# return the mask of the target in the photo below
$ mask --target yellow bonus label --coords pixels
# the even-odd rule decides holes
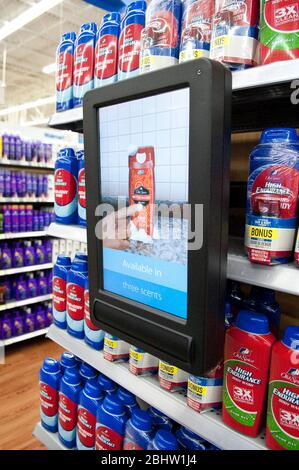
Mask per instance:
[[[269,228],[254,226],[248,226],[248,234],[250,238],[256,238],[270,240],[276,240],[278,235],[278,229],[273,228]]]
[[[174,366],[163,363],[165,362],[160,362],[160,370],[164,372],[172,375],[176,375],[178,372],[178,368]]]
[[[138,352],[130,350],[130,357],[135,360],[138,361],[142,361],[143,355],[141,352]]]
[[[189,380],[188,381],[188,389],[192,392],[198,395],[202,395],[200,396],[206,395],[207,391],[207,387],[198,385]]]
[[[153,56],[146,56],[141,58],[140,63],[141,67],[146,66],[153,65],[155,62],[155,57]]]
[[[215,38],[212,42],[211,47],[214,48],[219,47],[223,47],[229,45],[230,40],[229,36],[222,36]]]
[[[193,50],[185,50],[180,52],[180,56],[179,57],[180,61],[196,59],[196,58],[200,58],[203,56],[204,52],[203,50],[199,50],[195,49]]]
[[[109,347],[115,349],[116,349],[118,344],[117,340],[114,340],[107,338],[104,339],[104,344]]]

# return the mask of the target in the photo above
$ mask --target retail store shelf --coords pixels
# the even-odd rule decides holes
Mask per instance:
[[[129,372],[127,364],[114,364],[109,362],[104,359],[102,353],[92,349],[83,342],[85,341],[78,340],[69,335],[66,331],[59,329],[53,325],[49,328],[48,337],[83,360],[91,365],[99,371],[103,373],[150,405],[155,407],[182,425],[187,427],[207,440],[222,449],[233,450],[239,449],[258,450],[265,450],[265,448],[263,436],[253,439],[242,435],[230,429],[223,423],[219,412],[213,411],[209,411],[199,414],[187,406],[185,398],[183,394],[168,392],[160,388],[157,378],[153,377],[139,377],[135,376]]]
[[[232,239],[230,242],[230,246],[228,258],[227,277],[230,279],[262,287],[270,288],[279,291],[295,295],[299,295],[299,270],[294,263],[284,264],[276,266],[267,266],[250,263],[245,255],[243,243],[240,239]]]
[[[51,127],[59,128],[64,129],[69,129],[76,130],[78,125],[78,123],[82,123],[83,117],[83,110],[82,106],[77,108],[71,109],[63,112],[55,113],[50,119],[48,125]]]
[[[13,239],[28,238],[39,237],[43,237],[47,236],[47,232],[45,231],[34,231],[30,232],[26,232],[8,233],[4,233],[0,234],[0,241],[3,240]]]
[[[7,346],[20,342],[40,336],[46,335],[48,331],[48,327],[44,329],[38,330],[22,335],[9,338],[10,339],[2,340],[0,342],[0,347],[3,346]]]
[[[33,432],[33,436],[43,444],[49,450],[68,450],[60,441],[58,437],[58,433],[51,433],[42,427],[41,423],[38,423],[35,427],[35,428]]]
[[[65,225],[54,223],[52,223],[47,230],[47,234],[54,237],[60,238],[77,241],[85,243],[87,243],[87,233],[86,229],[76,225]]]
[[[50,300],[52,299],[52,294],[48,294],[40,296],[39,296],[19,301],[12,301],[5,303],[7,304],[0,305],[0,312],[5,311],[10,309],[33,304]]]
[[[15,268],[0,270],[0,276],[18,274],[28,272],[43,270],[50,269],[53,267],[53,263],[44,263],[46,264],[42,264],[31,266],[26,266],[18,268]]]
[[[15,203],[23,203],[27,204],[34,203],[54,203],[54,198],[46,198],[40,197],[42,198],[38,198],[22,197],[24,198],[18,197],[1,197],[0,202],[2,204]]]
[[[32,168],[45,169],[54,170],[54,164],[52,163],[32,162],[11,160],[0,158],[0,166],[18,167],[26,169],[28,168]]]

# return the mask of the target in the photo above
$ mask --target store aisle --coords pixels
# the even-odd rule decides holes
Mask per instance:
[[[17,344],[6,349],[6,365],[0,365],[0,388],[1,392],[0,409],[0,450],[40,450],[45,448],[32,435],[32,431],[39,418],[38,371],[45,356],[50,356],[58,358],[62,351],[60,347],[52,341],[39,338],[38,339]]]

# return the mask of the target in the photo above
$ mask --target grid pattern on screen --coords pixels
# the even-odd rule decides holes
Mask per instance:
[[[155,151],[155,184],[156,200],[168,201],[187,201],[188,195],[188,165],[189,143],[189,88],[182,89],[132,101],[101,108],[99,113],[100,127],[101,163],[102,196],[128,196],[128,156],[131,149],[143,146],[153,146]]]

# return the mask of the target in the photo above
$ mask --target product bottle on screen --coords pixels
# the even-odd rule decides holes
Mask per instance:
[[[114,451],[123,449],[123,442],[127,420],[127,416],[125,408],[123,404],[115,394],[111,395],[107,395],[97,411],[96,434],[96,450],[103,450]]]
[[[57,50],[56,61],[56,111],[64,111],[73,107],[73,72],[74,54],[76,35],[74,32],[69,32],[62,35],[60,43]]]
[[[229,67],[232,71],[245,69],[249,67],[257,65],[258,36],[259,28],[258,29],[259,0],[241,0],[237,2],[225,0],[216,6],[212,27],[212,35],[210,53],[210,58],[221,62]]]
[[[131,345],[129,353],[130,354],[129,365],[129,371],[135,375],[149,375],[158,373],[159,363],[159,359],[146,352],[142,349]]]
[[[266,446],[273,450],[299,450],[299,424],[298,424],[299,410],[299,326],[290,326],[285,330],[283,339],[275,343],[272,350],[270,375],[269,380],[266,439]]]
[[[96,23],[90,22],[82,25],[78,36],[75,43],[73,81],[73,101],[74,107],[81,106],[83,102],[83,98],[86,92],[94,88],[94,73],[95,51],[95,45],[97,28]]]
[[[299,190],[299,141],[295,129],[287,128],[264,129],[259,144],[251,151],[247,195],[247,205],[245,243],[249,259],[252,262],[269,265],[288,262],[292,254],[297,223],[298,200]]]
[[[67,325],[66,316],[66,296],[67,276],[68,272],[71,268],[71,260],[68,256],[62,255],[58,255],[56,262],[53,269],[53,279],[52,283],[53,289],[53,315],[54,323],[58,328],[66,329]]]
[[[155,180],[154,171],[155,161],[154,148],[150,146],[146,147],[139,147],[131,151],[129,155],[129,205],[139,204],[141,209],[132,216],[130,225],[131,235],[131,239],[142,241],[145,243],[151,243],[153,234],[153,220],[155,196]]]
[[[202,57],[209,57],[212,25],[212,20],[214,13],[214,0],[187,0],[183,3],[182,24],[181,33],[180,54],[179,59],[180,63]]]
[[[86,196],[85,173],[85,168],[84,151],[78,151],[76,155],[78,162],[78,222],[80,226],[86,227]]]
[[[119,41],[118,60],[118,80],[121,80],[133,77],[139,75],[140,49],[141,34],[145,24],[145,13],[147,5],[146,1],[138,0],[131,3],[127,8],[126,13],[121,23],[121,29]]]
[[[104,331],[98,328],[92,323],[90,315],[89,289],[88,280],[87,278],[84,293],[84,339],[86,343],[94,349],[99,350],[103,349],[104,341]]]
[[[68,448],[74,448],[76,445],[76,429],[78,413],[78,407],[80,395],[82,388],[81,380],[79,372],[77,368],[72,368],[65,371],[61,381],[59,396],[59,413],[58,428],[59,438],[64,445]]]
[[[118,44],[120,29],[120,14],[116,12],[112,12],[103,16],[102,22],[98,30],[95,49],[95,59],[94,82],[94,88],[100,87],[117,81],[118,67]]]
[[[71,269],[67,272],[67,290],[66,288],[67,296],[67,330],[69,334],[80,339],[84,339],[84,297],[85,283],[88,276],[88,266],[86,261],[81,260],[73,261]]]
[[[95,450],[96,418],[97,411],[104,397],[102,390],[95,379],[90,379],[85,384],[84,388],[80,394],[78,410],[77,431],[76,438],[77,450]]]
[[[61,376],[61,372],[59,362],[52,358],[49,357],[44,359],[43,365],[39,373],[40,395],[40,414],[42,426],[49,431],[55,433],[58,429],[58,410],[59,392]]]
[[[182,8],[182,4],[181,0],[153,0],[148,7],[146,13],[146,23],[141,35],[140,68],[140,73],[148,72],[177,64],[179,56],[180,35]]]
[[[74,150],[71,148],[64,148],[59,151],[55,165],[54,186],[55,200],[54,209],[56,222],[63,224],[76,224],[78,216],[78,192],[77,188],[78,170],[78,162]]]
[[[124,362],[128,361],[129,357],[129,344],[115,336],[106,333],[104,339],[104,344],[103,355],[105,359],[111,362]]]
[[[223,406],[222,416],[225,424],[242,433],[252,437],[256,437],[260,431],[264,420],[271,351],[275,339],[274,335],[270,332],[268,319],[265,315],[244,310],[242,310],[238,315],[235,326],[233,326],[226,331],[224,358],[224,383]]]
[[[298,35],[299,25],[299,7],[298,0],[261,0],[261,7],[260,34],[260,48],[261,64],[266,64],[278,61],[297,59],[299,58],[299,39]]]
[[[171,392],[174,392],[186,389],[188,381],[188,373],[182,370],[177,367],[166,362],[159,360],[159,382],[161,387]]]
[[[132,415],[128,421],[126,427],[124,441],[123,446],[123,450],[146,450],[153,437],[153,425],[152,420],[150,416],[145,410],[135,409],[132,413]]]

